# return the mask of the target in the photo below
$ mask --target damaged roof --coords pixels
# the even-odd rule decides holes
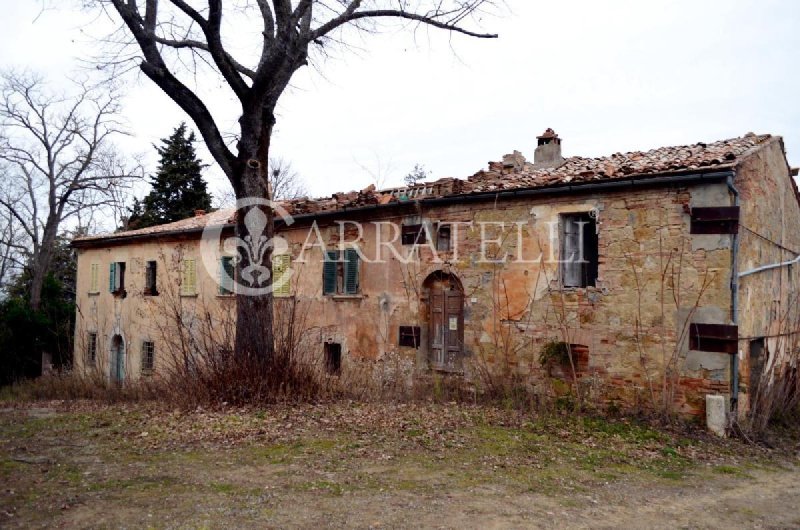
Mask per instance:
[[[663,147],[646,151],[637,151],[596,158],[570,157],[555,167],[543,168],[536,167],[517,151],[503,157],[501,161],[488,163],[488,169],[481,170],[465,179],[445,178],[408,187],[378,190],[372,185],[363,190],[344,193],[336,193],[329,197],[312,199],[304,198],[279,202],[292,215],[310,215],[376,205],[385,205],[429,198],[452,197],[507,190],[533,189],[572,183],[598,182],[626,178],[644,178],[651,176],[731,169],[753,151],[762,146],[774,136],[749,133],[741,137],[709,143]],[[221,210],[171,223],[141,229],[76,238],[75,243],[127,238],[201,230],[206,226],[233,224],[235,209]]]

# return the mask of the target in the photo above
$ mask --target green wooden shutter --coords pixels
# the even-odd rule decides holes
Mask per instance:
[[[219,293],[223,295],[228,295],[233,294],[234,286],[234,275],[233,258],[229,256],[223,256],[220,261],[219,274]]]
[[[337,280],[337,267],[338,251],[328,251],[326,254],[326,258],[323,264],[323,294],[336,294]]]
[[[345,252],[344,288],[345,294],[357,294],[359,289],[359,257],[356,249],[346,249]]]
[[[109,291],[114,293],[115,289],[116,266],[116,265],[117,264],[113,261],[110,265],[109,280]]]
[[[222,257],[219,262],[218,277],[218,294],[223,295],[228,294],[226,287],[225,262],[226,257]]]

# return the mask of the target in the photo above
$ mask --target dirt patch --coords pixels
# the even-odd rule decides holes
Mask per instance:
[[[541,417],[497,408],[448,404],[391,405],[344,403],[248,410],[177,412],[149,405],[103,407],[91,404],[66,403],[0,410],[0,525],[7,527],[265,527],[526,527],[596,527],[707,528],[726,526],[796,527],[800,519],[794,507],[800,502],[800,473],[796,454],[706,437],[702,432],[666,431],[636,422],[567,417]]]

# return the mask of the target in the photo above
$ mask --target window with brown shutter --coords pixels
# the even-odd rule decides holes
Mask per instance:
[[[738,234],[740,210],[739,206],[728,206],[726,207],[693,207],[691,210],[691,218],[690,233],[698,235],[707,234]]]

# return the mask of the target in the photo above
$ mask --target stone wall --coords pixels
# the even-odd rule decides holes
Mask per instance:
[[[636,187],[615,192],[466,203],[455,202],[423,207],[416,202],[378,211],[382,217],[351,214],[301,221],[280,232],[287,239],[292,259],[291,294],[303,309],[303,321],[320,357],[325,341],[342,344],[344,372],[371,364],[384,374],[401,366],[397,380],[408,381],[412,372],[428,372],[428,299],[425,291],[426,279],[439,270],[457,276],[464,293],[464,348],[459,370],[478,387],[509,381],[546,392],[566,392],[574,383],[597,403],[612,403],[621,407],[661,407],[666,403],[687,414],[702,413],[706,393],[729,393],[729,356],[688,350],[688,326],[690,322],[730,323],[732,236],[692,236],[689,232],[691,206],[728,206],[733,199],[724,183],[690,186]],[[104,353],[113,334],[122,334],[130,348],[130,377],[137,378],[141,340],[164,341],[164,320],[158,317],[178,300],[189,323],[200,321],[207,311],[220,321],[229,320],[235,299],[218,296],[217,272],[198,266],[198,296],[166,296],[170,289],[176,293],[180,260],[192,255],[200,262],[198,241],[187,239],[84,249],[79,252],[78,296],[79,320],[76,332],[76,365],[82,366],[82,341],[89,329],[98,332]],[[764,236],[798,247],[796,202],[757,209],[758,200],[789,200],[780,148],[777,142],[741,166],[736,181],[742,192],[743,225],[763,227]],[[562,288],[559,279],[559,216],[590,211],[598,225],[599,266],[595,287]],[[359,294],[327,296],[322,293],[322,245],[332,249],[341,243],[361,249]],[[740,293],[742,337],[769,328],[765,300],[785,297],[772,280],[743,285]],[[425,224],[433,235],[438,224],[451,224],[454,250],[437,254],[429,242],[416,248],[398,243],[381,247],[385,260],[376,263],[380,243],[395,239],[395,224]],[[770,250],[742,232],[740,268],[786,258],[789,254]],[[128,261],[129,294],[125,299],[112,296],[105,288],[109,261]],[[561,342],[574,346],[575,377],[570,366],[539,363],[542,350]],[[159,259],[160,296],[154,298],[141,295],[144,261]],[[423,340],[419,348],[399,346],[399,326],[420,326]],[[88,266],[99,263],[101,292],[88,295]],[[105,374],[109,365],[99,362]]]
[[[800,210],[798,206],[797,189],[790,176],[781,138],[774,138],[762,149],[743,161],[737,172],[736,183],[741,199],[741,221],[738,268],[742,272],[766,265],[789,261],[800,255]],[[800,266],[785,266],[742,277],[739,282],[739,306],[738,319],[740,334],[738,360],[740,368],[740,388],[739,411],[743,416],[748,411],[753,397],[751,391],[751,346],[755,340],[764,338],[766,348],[762,362],[766,373],[765,384],[769,385],[774,375],[797,366],[798,332],[798,288],[800,284]]]

